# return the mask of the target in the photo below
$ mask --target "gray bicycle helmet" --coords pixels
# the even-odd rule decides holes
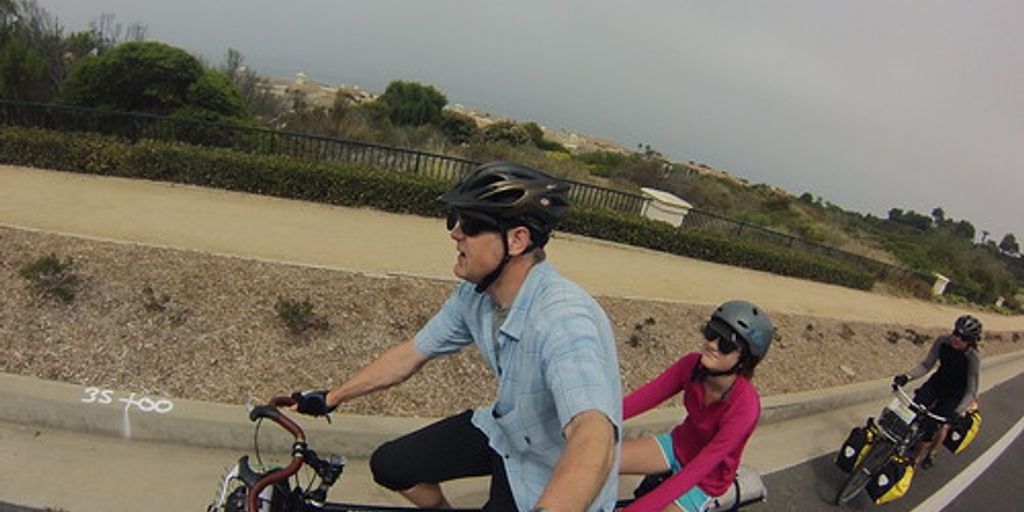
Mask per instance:
[[[976,342],[981,338],[982,332],[982,324],[980,320],[970,315],[962,315],[955,320],[954,333],[961,337],[965,341],[971,343]]]
[[[762,360],[767,353],[774,335],[774,327],[767,313],[752,303],[741,300],[732,300],[724,303],[717,307],[713,313],[711,319],[723,322],[736,332],[745,343],[751,356],[757,361]]]
[[[566,214],[569,206],[566,196],[569,185],[543,172],[517,163],[499,161],[482,165],[473,171],[451,190],[439,197],[440,201],[457,210],[465,210],[484,214],[509,227],[521,225],[530,229],[535,247],[543,247],[550,233]]]

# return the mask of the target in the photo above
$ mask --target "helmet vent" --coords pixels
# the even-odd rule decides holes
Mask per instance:
[[[506,190],[490,195],[489,200],[494,203],[501,204],[512,204],[518,201],[524,195],[522,191],[516,190]]]
[[[745,321],[741,320],[737,320],[737,324],[744,328],[745,329],[749,328],[749,326]]]

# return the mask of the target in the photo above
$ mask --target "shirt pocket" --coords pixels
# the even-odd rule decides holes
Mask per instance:
[[[545,460],[550,456],[554,461],[558,458],[555,450],[560,450],[564,443],[562,437],[557,417],[542,421],[538,421],[538,414],[524,414],[523,407],[517,407],[494,419],[508,440],[510,449],[518,454],[540,454]]]

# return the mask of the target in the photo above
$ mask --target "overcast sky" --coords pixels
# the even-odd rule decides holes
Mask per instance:
[[[122,23],[139,22],[147,26],[149,38],[175,44],[218,64],[229,46],[242,51],[248,64],[260,73],[287,76],[300,71],[328,85],[357,85],[380,92],[394,78],[434,84],[454,103],[611,139],[630,147],[648,143],[674,161],[700,161],[754,182],[776,185],[798,195],[806,191],[849,210],[884,216],[893,206],[928,214],[938,205],[953,219],[967,219],[999,241],[1006,232],[1024,239],[1024,38],[1024,1],[869,0],[728,2],[573,0],[472,1],[468,0],[204,0],[39,0],[68,30],[80,29],[106,11]]]

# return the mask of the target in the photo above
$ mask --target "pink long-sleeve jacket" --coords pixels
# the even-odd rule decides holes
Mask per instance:
[[[700,361],[700,353],[691,353],[684,356],[653,380],[628,395],[624,400],[624,420],[655,407],[681,391],[686,414],[685,420],[670,431],[676,456],[684,468],[627,508],[627,512],[657,512],[696,485],[710,496],[718,496],[725,493],[734,480],[743,449],[755,429],[760,413],[760,397],[749,380],[742,376],[738,377],[724,399],[704,405],[705,391],[701,381],[691,378]]]

